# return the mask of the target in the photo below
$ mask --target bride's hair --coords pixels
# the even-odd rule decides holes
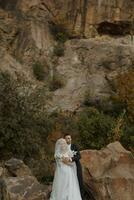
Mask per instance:
[[[65,139],[63,138],[61,138],[57,140],[55,146],[55,155],[61,154],[66,152],[68,150],[68,146]]]
[[[59,138],[56,142],[56,144],[60,144],[59,145],[63,142],[66,142],[64,138]]]

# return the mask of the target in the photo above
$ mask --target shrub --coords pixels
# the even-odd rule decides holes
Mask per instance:
[[[125,109],[127,110],[127,114],[128,114],[130,120],[133,121],[134,121],[134,71],[132,70],[130,70],[128,71],[118,75],[116,82],[115,81],[116,87],[117,89],[116,94],[114,98],[114,102],[122,104]]]
[[[60,74],[55,73],[57,74],[54,74],[52,81],[50,81],[49,89],[52,91],[54,91],[58,89],[63,87],[65,83],[64,82],[63,78],[58,75]]]
[[[133,153],[134,151],[134,125],[129,123],[126,123],[123,129],[122,134],[120,140],[124,147],[128,148],[127,149],[132,151]]]
[[[62,43],[58,43],[54,48],[54,55],[55,55],[59,57],[64,56],[64,45]]]
[[[84,100],[83,104],[86,106],[92,106],[94,103],[91,97],[90,91],[87,91],[85,94]]]
[[[42,81],[43,81],[48,74],[48,67],[47,63],[44,63],[44,65],[37,61],[38,62],[36,62],[32,65],[33,69],[33,72],[37,80]]]
[[[51,116],[56,123],[56,128],[53,136],[53,140],[57,133],[70,133],[73,137],[74,142],[78,143],[80,149],[99,149],[105,146],[111,142],[113,142],[117,140],[121,142],[124,147],[130,150],[132,150],[134,145],[134,131],[133,133],[134,128],[133,125],[128,122],[124,111],[119,116],[115,117],[111,116],[100,111],[93,107],[88,108],[87,106],[83,111],[79,112],[74,116],[70,111],[66,111],[59,113],[52,113]]]
[[[113,135],[114,141],[118,140],[119,141],[121,137],[123,131],[123,127],[125,122],[125,117],[126,111],[125,110],[117,117],[114,129],[113,130]]]
[[[78,124],[78,132],[79,142],[81,146],[82,149],[94,148],[99,149],[109,143],[113,141],[113,134],[112,130],[114,126],[115,122],[114,118],[113,118],[98,111],[94,108],[91,108],[87,110],[82,112],[79,117],[77,124]]]
[[[40,150],[41,145],[43,140],[43,146],[46,139],[47,134],[51,133],[52,126],[52,122],[43,109],[43,105],[44,101],[41,96],[41,90],[39,89],[32,90],[29,83],[19,83],[14,80],[6,73],[0,72],[0,94],[2,98],[0,100],[0,111],[1,109],[0,116],[0,147],[1,157],[15,156],[24,159],[31,157],[41,157]],[[26,92],[22,89],[26,89],[27,88]],[[28,94],[25,93],[28,92]]]
[[[51,31],[56,40],[62,43],[63,43],[69,38],[69,34],[65,24],[62,22],[55,22],[57,23],[52,23],[50,26]]]
[[[113,102],[113,100],[110,96],[110,98],[104,97],[93,97],[95,98],[91,97],[91,96],[89,92],[88,91],[85,95],[84,104],[85,106],[90,107],[94,107],[98,110],[101,111],[104,111],[102,112],[111,116],[115,116],[115,117],[119,115],[120,115],[120,112],[121,114],[123,108],[121,104]]]
[[[52,180],[52,165],[50,161],[49,162],[49,158],[48,160],[46,155],[45,154],[46,158],[45,159],[37,160],[33,159],[29,159],[27,163],[30,168],[31,170],[32,168],[32,173],[33,173],[36,178],[37,176],[38,181],[43,182],[41,183],[47,184],[51,182]]]

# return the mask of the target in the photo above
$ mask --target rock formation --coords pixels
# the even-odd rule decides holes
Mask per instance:
[[[1,62],[0,68],[13,74],[22,74],[22,77],[30,80],[33,87],[36,85],[42,85],[42,83],[36,81],[33,75],[32,67],[33,63],[40,61],[43,65],[47,62],[49,69],[49,75],[48,77],[51,81],[57,72],[59,79],[63,78],[63,88],[60,82],[61,87],[47,93],[52,97],[51,102],[49,99],[45,107],[51,111],[56,109],[69,110],[75,110],[78,103],[83,103],[83,102],[87,88],[91,96],[104,97],[104,96],[108,97],[112,90],[110,85],[110,81],[115,78],[117,74],[132,67],[134,62],[133,57],[134,46],[133,43],[133,15],[134,5],[132,0],[127,1],[123,0],[112,1],[100,0],[91,1],[85,0],[75,1],[69,0],[63,1],[59,0],[55,1],[37,0],[33,0],[28,2],[24,0],[17,0],[11,1],[8,0],[4,1],[0,1],[0,64]],[[58,25],[62,26],[68,31],[68,40],[65,45],[65,53],[61,58],[55,56],[54,49],[54,45],[57,43],[51,30],[51,26],[58,26]],[[104,36],[104,34],[112,35],[117,37],[112,37]],[[82,37],[91,39],[77,39]],[[69,40],[75,38],[77,40]]]
[[[23,0],[21,0],[16,4],[18,8],[20,8],[23,12],[27,12],[37,6],[39,10],[44,10],[47,15],[47,19],[54,22],[55,23],[65,23],[72,37],[76,37],[78,36],[83,37],[83,36],[87,38],[94,34],[92,33],[99,28],[100,32],[104,32],[103,27],[107,28],[107,32],[109,30],[110,33],[114,35],[120,35],[130,33],[130,29],[131,23],[134,18],[133,14],[134,10],[134,8],[133,1],[131,0],[126,1],[124,0],[110,1],[112,0],[67,0],[63,2],[62,0],[52,1],[54,0],[42,0],[30,1],[30,3],[27,3]],[[117,26],[116,30],[112,30],[115,32],[110,31],[110,29],[114,24],[117,25]]]
[[[133,200],[134,196],[134,159],[132,154],[128,151],[123,148],[119,142],[115,142],[107,145],[107,147],[100,150],[85,150],[81,151],[82,158],[81,161],[83,169],[84,183],[85,188],[86,192],[87,200],[91,199],[100,200]],[[49,200],[49,194],[51,190],[50,186],[41,185],[37,180],[32,174],[29,168],[20,160],[13,158],[4,163],[0,169],[0,199],[7,200],[11,199],[12,200],[45,200]]]
[[[124,71],[133,67],[134,60],[133,57],[134,51],[134,47],[124,42],[124,44],[119,41],[99,41],[99,39],[90,39],[86,40],[84,39],[82,40],[72,40],[66,43],[65,50],[65,55],[59,59],[58,63],[56,68],[58,72],[66,81],[66,83],[64,87],[60,89],[55,91],[53,97],[51,108],[52,108],[54,104],[56,108],[61,107],[64,111],[64,109],[73,110],[79,102],[83,102],[86,93],[90,93],[90,98],[99,97],[108,97],[112,92],[111,83],[116,77],[120,73]]]
[[[82,160],[81,160],[83,167],[84,178],[85,186],[90,193],[93,193],[95,199],[100,200],[130,200],[134,199],[134,158],[132,154],[128,151],[123,148],[119,142],[115,142],[108,145],[107,147],[100,150],[99,151],[95,150],[85,150],[81,152],[82,156]]]
[[[23,161],[13,158],[11,159],[5,163],[5,167],[3,169],[1,166],[0,171],[0,191],[1,191],[0,195],[0,199],[5,200],[27,200],[25,199],[32,200],[43,200],[47,199],[47,196],[49,192],[49,187],[45,186],[40,184],[34,176],[33,177],[30,170],[23,162]]]

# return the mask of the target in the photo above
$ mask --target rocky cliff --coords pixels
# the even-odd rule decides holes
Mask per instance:
[[[133,1],[130,0],[126,2],[127,1],[119,0],[115,1],[107,0],[109,1],[103,0],[90,0],[92,1],[86,0],[80,0],[78,1],[68,0],[64,2],[59,0],[55,3],[52,1],[46,2],[42,1],[42,3],[50,12],[51,10],[52,18],[55,22],[55,16],[57,20],[64,20],[68,27],[71,34],[75,36],[85,37],[87,38],[92,36],[98,31],[103,34],[103,33],[108,32],[109,34],[118,35],[126,34],[130,32],[130,28],[133,16]]]
[[[55,1],[35,0],[28,2],[21,0],[7,1],[0,1],[0,49],[1,69],[10,71],[10,73],[24,73],[24,77],[29,79],[36,85],[41,85],[42,83],[36,81],[35,77],[33,76],[32,67],[33,63],[40,61],[44,66],[47,61],[49,70],[48,75],[51,81],[54,75],[58,75],[59,79],[63,79],[64,84],[58,82],[58,87],[49,93],[52,98],[52,100],[45,106],[51,110],[60,109],[67,110],[65,109],[74,110],[78,103],[82,103],[87,87],[92,96],[107,96],[112,92],[109,84],[109,80],[115,77],[120,72],[132,67],[134,62],[133,57],[134,46],[133,43],[133,18],[134,4],[132,0],[126,1],[122,0],[112,1],[99,0],[93,1],[84,0],[76,1],[67,0],[63,2],[59,0]],[[57,42],[54,34],[51,29],[54,28],[54,31],[57,31],[56,27],[60,27],[58,34],[62,37],[66,29],[67,35],[66,42],[63,51],[66,53],[59,58],[54,52],[54,46]],[[81,38],[90,38],[88,39],[79,39]]]
[[[111,1],[112,0],[105,1],[107,0],[97,0],[93,1],[85,0],[67,0],[63,2],[62,0],[52,1],[54,0],[45,1],[47,0],[33,0],[28,2],[21,0],[8,1],[8,0],[1,4],[3,8],[11,10],[18,10],[18,9],[22,11],[26,14],[36,10],[36,13],[39,17],[42,12],[42,16],[47,16],[47,21],[55,23],[59,23],[61,22],[66,24],[71,34],[69,35],[91,37],[91,29],[101,30],[99,32],[107,31],[112,34],[118,35],[126,34],[130,32],[130,28],[133,17],[133,13],[134,9],[132,0],[127,1],[123,0]],[[114,30],[114,24],[116,28]],[[111,29],[113,25],[113,30]],[[108,30],[103,30],[106,28]]]

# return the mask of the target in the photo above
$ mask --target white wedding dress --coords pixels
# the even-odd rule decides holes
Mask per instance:
[[[75,162],[73,162],[69,165],[63,163],[62,161],[62,157],[72,157],[72,153],[67,144],[66,148],[67,149],[63,152],[60,147],[60,143],[64,140],[66,144],[66,142],[65,140],[61,138],[62,139],[57,140],[55,150],[56,168],[55,172],[54,179],[52,187],[52,191],[51,193],[50,200],[82,200],[80,192],[78,180],[77,175],[76,165]]]

